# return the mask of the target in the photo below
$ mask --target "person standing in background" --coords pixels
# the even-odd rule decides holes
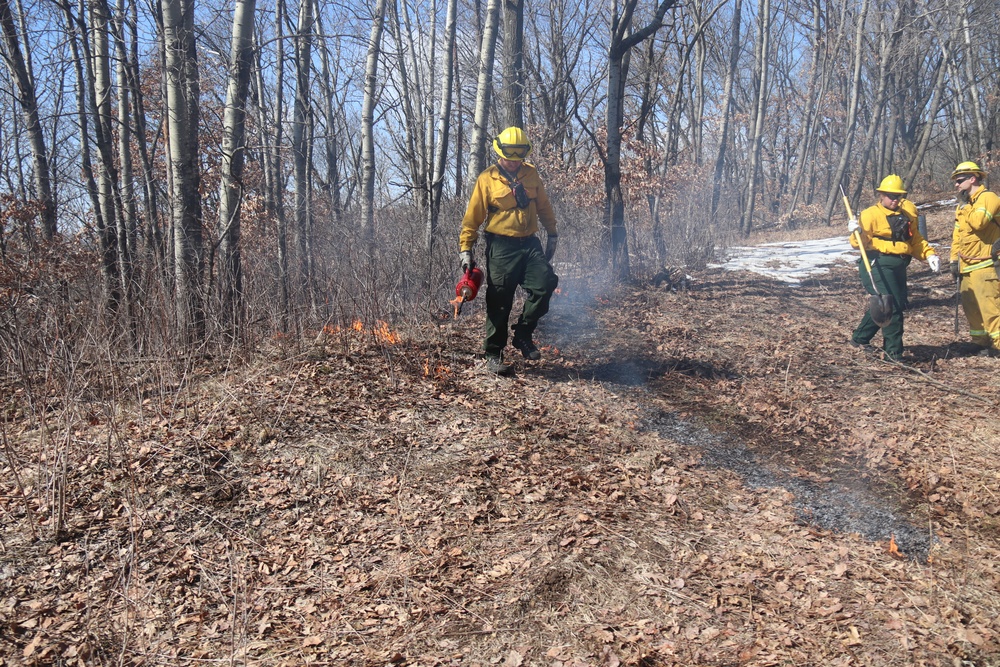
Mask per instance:
[[[852,247],[859,248],[859,240],[863,243],[871,264],[871,277],[862,261],[858,260],[861,282],[869,294],[875,294],[872,279],[881,295],[892,294],[893,306],[891,319],[882,329],[884,358],[900,362],[903,354],[904,311],[907,305],[907,268],[913,257],[927,261],[932,271],[940,271],[940,260],[936,253],[919,232],[916,206],[905,197],[907,193],[901,177],[893,173],[884,178],[876,189],[877,203],[861,212],[860,219],[849,220],[848,227]],[[857,347],[867,347],[879,328],[867,309],[852,335],[851,344]]]
[[[972,340],[981,348],[980,354],[999,357],[998,340],[1000,336],[1000,282],[996,273],[1000,243],[1000,198],[985,187],[986,174],[975,162],[966,161],[957,165],[951,176],[957,191],[958,201],[951,250],[951,274],[959,281],[961,303],[967,319]]]

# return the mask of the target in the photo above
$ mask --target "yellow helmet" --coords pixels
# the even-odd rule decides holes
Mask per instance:
[[[980,168],[977,163],[970,161],[964,161],[957,165],[951,175],[951,179],[955,179],[957,176],[965,174],[972,174],[977,175],[980,179],[984,179],[988,174]]]
[[[901,177],[895,174],[890,174],[884,178],[876,189],[877,192],[892,194],[906,195],[907,193]]]
[[[524,160],[531,153],[531,145],[524,130],[518,127],[511,126],[505,129],[493,140],[493,147],[495,152],[501,157],[509,160],[518,161]]]

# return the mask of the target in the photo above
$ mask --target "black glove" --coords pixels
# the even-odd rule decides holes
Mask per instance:
[[[550,262],[556,250],[558,236],[551,234],[547,236],[547,238],[544,253],[545,259]]]
[[[475,265],[473,258],[473,254],[471,250],[466,251],[462,251],[459,253],[460,257],[460,265],[463,272],[474,267]]]
[[[999,239],[993,243],[991,247],[991,257],[995,262],[999,256],[1000,258],[1000,239]]]
[[[959,261],[951,261],[950,264],[950,271],[953,278],[958,278],[960,274]]]

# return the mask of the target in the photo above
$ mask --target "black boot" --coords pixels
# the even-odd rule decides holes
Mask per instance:
[[[540,352],[532,341],[530,337],[523,337],[516,332],[512,339],[511,344],[523,354],[524,358],[531,360],[539,360],[541,356]]]

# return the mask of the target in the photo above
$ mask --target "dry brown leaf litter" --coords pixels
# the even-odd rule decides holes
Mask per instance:
[[[849,348],[845,343],[863,304],[852,270],[844,268],[795,289],[744,274],[700,274],[690,293],[631,288],[604,298],[555,308],[540,334],[548,359],[519,367],[513,380],[487,377],[469,352],[477,348],[481,313],[386,341],[367,331],[327,332],[306,353],[236,373],[206,373],[181,391],[109,414],[92,409],[73,423],[70,443],[55,456],[53,441],[9,421],[21,477],[29,482],[30,515],[5,465],[0,595],[2,664],[253,665],[996,665],[1000,659],[997,558],[1000,499],[995,410]],[[877,541],[811,524],[797,508],[803,484],[830,486],[845,469],[883,496],[905,519],[933,536],[926,560],[913,560],[893,537]],[[955,356],[947,280],[913,266],[914,307],[906,331],[918,368],[941,383],[990,397],[996,384],[995,360]],[[742,445],[760,465],[786,471],[769,486],[712,463],[711,435]],[[51,538],[54,496],[37,488],[51,479],[64,462],[68,535]],[[688,441],[662,427],[669,425],[702,433]],[[42,539],[31,540],[31,516]]]

